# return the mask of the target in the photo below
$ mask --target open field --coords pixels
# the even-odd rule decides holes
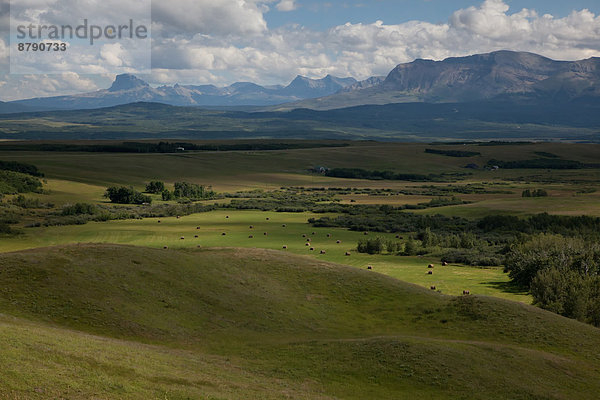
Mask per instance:
[[[3,378],[0,395],[5,398],[165,398],[169,399],[198,398],[386,398],[399,395],[414,399],[443,398],[506,399],[550,398],[561,399],[592,399],[599,389],[600,330],[528,306],[482,296],[454,298],[409,285],[374,272],[355,269],[266,250],[216,249],[167,250],[108,245],[79,245],[0,254],[0,305],[5,315],[0,317],[0,338],[13,345],[0,349]]]
[[[376,255],[360,254],[355,251],[357,242],[365,236],[361,233],[342,229],[314,228],[307,223],[308,218],[324,216],[307,213],[283,213],[227,210],[199,214],[179,218],[153,218],[135,221],[115,221],[100,223],[90,223],[80,226],[69,226],[27,229],[25,235],[0,241],[0,252],[5,252],[74,243],[115,243],[158,248],[168,247],[172,249],[203,247],[241,247],[283,250],[284,245],[288,247],[287,252],[314,257],[320,260],[348,265],[363,269],[372,264],[377,272],[426,287],[433,285],[444,293],[457,295],[468,289],[475,294],[490,295],[528,303],[532,299],[522,292],[515,293],[508,289],[508,276],[502,272],[502,268],[485,268],[462,266],[439,267],[438,260],[415,257],[401,257],[390,255]],[[438,263],[434,276],[427,275],[427,265],[431,262]],[[395,235],[372,233],[371,235],[393,239]],[[311,239],[311,246],[306,246],[304,235]],[[352,256],[344,256],[349,251]]]
[[[251,190],[274,194],[257,200],[323,198],[315,203],[378,207],[411,205],[401,213],[456,216],[472,221],[491,215],[528,216],[539,213],[600,216],[600,146],[588,144],[436,145],[358,142],[338,147],[260,151],[194,151],[171,154],[147,154],[3,150],[0,142],[0,160],[35,164],[45,175],[42,193],[25,193],[25,199],[39,200],[37,207],[19,206],[16,194],[2,197],[0,218],[20,217],[9,224],[19,233],[0,237],[0,341],[11,345],[0,348],[1,399],[59,398],[188,399],[380,399],[595,399],[600,391],[600,330],[530,306],[533,298],[526,289],[515,287],[501,266],[483,268],[455,263],[441,267],[440,256],[357,253],[357,242],[373,237],[403,242],[418,232],[387,233],[311,226],[308,218],[337,217],[333,213],[217,209],[188,215],[44,226],[47,216],[58,217],[66,204],[87,203],[104,210],[144,210],[152,206],[114,205],[102,196],[109,185],[126,185],[141,191],[150,180],[163,180],[168,186],[183,181],[212,186],[219,198],[197,202],[206,205],[253,201]],[[446,176],[448,181],[342,179],[310,172],[316,166],[392,171],[396,173]],[[582,169],[465,169],[466,164],[486,165],[489,160],[519,161],[550,157],[587,164]],[[426,153],[427,148],[477,152],[482,155],[465,158]],[[548,197],[522,198],[525,190],[546,189]],[[152,195],[153,205],[178,207],[176,201],[162,202],[159,195]],[[452,205],[432,207],[430,201],[460,199]],[[460,296],[467,289],[473,296]]]

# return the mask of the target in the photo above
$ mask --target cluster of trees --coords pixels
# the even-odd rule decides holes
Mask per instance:
[[[600,218],[588,216],[567,216],[551,215],[547,213],[541,213],[525,218],[520,218],[515,216],[499,215],[487,216],[478,221],[477,227],[485,232],[495,232],[518,233],[532,234],[539,233],[550,233],[561,234],[565,236],[583,236],[591,238],[598,238],[600,231]]]
[[[6,194],[29,193],[35,192],[38,193],[42,191],[42,182],[36,177],[22,173],[5,170],[0,170],[0,194]]]
[[[539,158],[541,159],[537,159],[514,161],[505,161],[493,159],[488,162],[488,166],[498,166],[503,169],[580,169],[594,166],[579,162],[579,161],[559,159]]]
[[[566,237],[559,235],[540,234],[535,236],[529,241],[513,246],[507,255],[505,265],[513,281],[518,284],[529,288],[536,304],[541,307],[567,317],[577,319],[600,327],[600,243],[582,238]]]
[[[161,142],[157,143],[141,142],[127,142],[112,144],[67,144],[61,143],[51,144],[47,143],[33,144],[11,144],[4,146],[4,150],[15,151],[49,151],[72,152],[95,152],[118,153],[176,153],[180,147],[186,150],[199,151],[257,151],[274,150],[297,149],[329,147],[345,147],[350,145],[348,143],[308,142],[263,142],[224,144],[196,144],[184,142]]]
[[[481,155],[482,154],[478,152],[466,151],[455,150],[451,150],[431,149],[429,148],[425,150],[425,153],[441,155],[452,157],[461,158],[465,158],[477,156]]]
[[[158,194],[160,193],[163,201],[181,200],[202,200],[214,198],[215,192],[203,185],[185,182],[175,182],[173,191],[167,190],[163,181],[151,181],[146,186],[145,193]]]
[[[36,166],[31,164],[21,163],[13,161],[4,161],[0,160],[0,170],[16,172],[37,177],[43,177],[44,175]]]
[[[147,193],[156,194],[161,194],[164,190],[165,192],[165,186],[164,182],[160,181],[150,181],[146,186],[145,192]]]
[[[439,175],[431,174],[427,175],[419,174],[397,173],[390,171],[368,170],[356,168],[334,168],[325,171],[325,175],[331,177],[353,179],[380,180],[392,180],[418,182],[447,182],[451,176],[454,181],[470,174],[460,173]]]
[[[153,201],[151,197],[143,194],[130,187],[121,186],[121,187],[114,186],[107,188],[104,197],[109,198],[112,203],[123,204],[149,204]]]
[[[534,190],[527,189],[522,192],[522,197],[526,197],[530,198],[531,197],[548,197],[548,194],[546,190],[542,189],[538,189]]]

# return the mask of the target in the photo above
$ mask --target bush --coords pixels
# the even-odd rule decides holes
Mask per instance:
[[[96,206],[92,204],[84,203],[77,203],[72,205],[65,205],[62,210],[61,215],[65,216],[78,215],[86,214],[89,215],[94,215],[98,211]]]

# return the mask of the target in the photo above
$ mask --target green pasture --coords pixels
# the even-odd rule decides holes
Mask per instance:
[[[0,254],[0,339],[5,345],[0,348],[0,399],[74,398],[173,399],[203,398],[210,399],[387,399],[469,398],[474,399],[593,399],[599,391],[600,333],[597,329],[524,304],[483,296],[447,296],[373,272],[294,255],[259,249],[158,249],[111,245],[71,245]]]
[[[356,253],[357,242],[364,238],[379,236],[387,239],[398,240],[391,234],[355,232],[342,229],[314,228],[306,222],[310,217],[321,218],[323,214],[299,213],[288,213],[224,210],[186,216],[137,220],[114,221],[73,226],[30,228],[24,230],[25,234],[14,238],[3,239],[0,243],[0,252],[6,252],[74,243],[114,243],[159,248],[227,247],[265,248],[313,257],[320,260],[348,265],[363,269],[370,265],[379,273],[426,287],[434,286],[443,293],[458,295],[468,289],[472,293],[495,296],[530,303],[530,297],[523,293],[513,292],[508,285],[508,276],[502,272],[502,268],[483,268],[454,265],[441,267],[438,260],[390,255],[372,255]],[[428,263],[437,264],[433,275],[428,275]]]

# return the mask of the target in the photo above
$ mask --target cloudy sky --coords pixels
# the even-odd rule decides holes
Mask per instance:
[[[503,49],[535,52],[555,59],[572,60],[600,56],[600,1],[594,0],[334,0],[327,1],[299,0],[164,0],[152,2],[152,73],[141,77],[154,85],[181,83],[226,85],[238,81],[251,81],[262,84],[286,84],[299,74],[315,78],[330,74],[343,77],[351,76],[361,80],[374,75],[385,75],[397,64],[420,58],[440,59]],[[109,65],[127,65],[136,55],[126,49],[107,48],[97,63],[87,62],[73,52],[60,67],[61,73],[46,75],[11,75],[9,67],[9,33],[8,0],[0,0],[0,100],[5,100],[83,92],[107,87],[115,76]],[[82,15],[75,12],[82,0],[11,0],[41,12],[53,10],[52,16],[58,20],[73,21]],[[107,14],[116,12],[124,16],[137,0],[85,0],[102,4]]]

